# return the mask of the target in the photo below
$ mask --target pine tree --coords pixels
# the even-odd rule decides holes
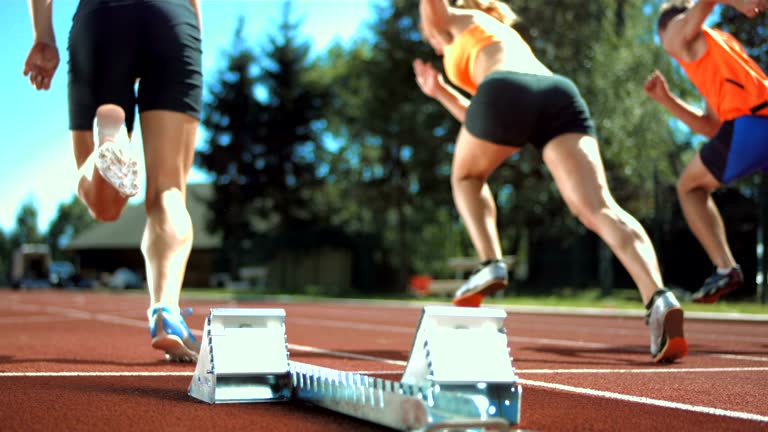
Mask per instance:
[[[248,46],[242,36],[244,21],[240,20],[227,64],[212,89],[213,99],[205,105],[202,123],[209,135],[206,148],[198,152],[196,164],[214,175],[214,197],[210,203],[211,215],[208,226],[210,231],[222,233],[227,270],[236,278],[243,259],[263,260],[270,251],[265,239],[279,237],[279,233],[322,224],[327,218],[314,206],[313,193],[322,184],[319,171],[323,150],[316,133],[316,124],[322,117],[326,99],[325,92],[311,81],[310,45],[300,39],[298,32],[301,23],[291,18],[291,1],[285,1],[282,18],[275,34],[270,35],[265,46],[255,49]],[[257,237],[261,242],[258,249],[249,247]]]
[[[213,233],[219,233],[222,238],[222,249],[227,269],[233,277],[237,278],[245,245],[244,241],[252,235],[250,208],[257,191],[254,185],[255,172],[254,149],[259,147],[259,135],[263,135],[264,131],[253,126],[264,123],[258,119],[263,113],[263,108],[254,97],[257,80],[255,70],[258,66],[256,56],[243,38],[244,20],[241,16],[236,29],[232,47],[227,56],[227,64],[211,88],[212,99],[204,104],[202,123],[208,135],[205,148],[197,151],[195,164],[214,175],[214,195],[209,203],[210,211],[206,229]]]
[[[310,56],[310,44],[301,38],[299,31],[301,22],[291,17],[292,6],[290,1],[285,1],[283,9],[282,19],[278,27],[278,32],[270,37],[266,46],[264,67],[258,83],[262,94],[263,113],[256,128],[264,132],[259,137],[262,145],[254,152],[255,173],[254,184],[258,191],[256,202],[257,213],[262,217],[277,221],[277,229],[288,230],[325,223],[325,216],[314,207],[312,197],[321,185],[319,166],[323,159],[324,150],[318,137],[316,123],[322,119],[328,98],[327,92],[311,79],[312,63]]]

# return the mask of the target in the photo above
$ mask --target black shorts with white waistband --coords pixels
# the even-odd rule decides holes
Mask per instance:
[[[127,130],[132,131],[137,104],[140,112],[151,110],[166,110],[183,113],[198,118],[201,110],[202,84],[201,37],[196,15],[188,0],[81,0],[74,16],[69,38],[69,113],[71,130],[91,130],[97,106],[107,103],[119,105],[125,110]],[[138,79],[138,91],[134,90]]]
[[[596,137],[596,131],[586,103],[572,80],[560,75],[539,75],[507,71],[498,71],[490,74],[485,78],[472,98],[466,114],[465,127],[473,135],[481,139],[502,145],[521,147],[528,143],[540,150],[551,140],[566,133],[578,133]]]

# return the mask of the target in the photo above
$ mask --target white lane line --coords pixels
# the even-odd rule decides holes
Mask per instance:
[[[765,362],[768,362],[768,357],[746,356],[743,355],[729,354],[707,353],[703,354],[692,353],[693,355],[697,355],[712,356],[726,359],[745,360]]]
[[[152,377],[175,376],[193,376],[194,372],[152,372],[139,371],[135,372],[1,372],[0,377]],[[364,375],[399,375],[404,372],[401,370],[396,371],[388,370],[381,371],[369,370],[362,370],[360,371],[348,371],[352,373]]]
[[[385,363],[400,366],[404,366],[408,363],[405,361],[395,360],[379,357],[359,354],[340,351],[335,351],[302,345],[288,343],[288,347],[293,350],[311,353],[318,353],[341,358],[349,359],[364,360]]]
[[[705,372],[768,372],[768,368],[683,368],[679,369],[515,369],[517,375],[540,374],[615,374],[638,373],[682,373]],[[192,376],[194,372],[0,372],[0,377],[41,376]],[[402,374],[404,370],[365,370],[350,372],[367,375],[397,375]],[[363,356],[367,360],[405,366],[404,362],[369,356]],[[330,352],[345,357],[350,353]],[[352,358],[361,357],[351,353]]]
[[[361,330],[382,331],[415,335],[416,327],[410,327],[387,325],[358,323],[346,321],[310,318],[287,318],[286,321],[287,325],[294,324],[301,324],[311,326],[321,325],[326,327],[346,329],[350,329],[351,328]]]
[[[524,379],[518,381],[524,386],[538,387],[585,395],[600,397],[611,399],[681,410],[732,418],[761,422],[768,422],[768,416],[764,416],[750,413],[687,404],[643,397],[634,396],[611,392],[551,383]]]
[[[0,377],[102,377],[119,377],[123,376],[132,377],[145,377],[168,376],[192,376],[194,372],[6,372],[0,373]]]
[[[8,324],[15,325],[31,323],[56,322],[70,321],[78,319],[78,318],[62,316],[40,315],[29,315],[21,317],[0,317],[0,324]]]
[[[666,374],[683,373],[710,372],[768,372],[768,367],[735,367],[731,368],[659,368],[637,369],[515,369],[518,374],[578,374],[582,373],[597,374],[612,374],[616,373],[620,374],[633,373],[662,373]]]

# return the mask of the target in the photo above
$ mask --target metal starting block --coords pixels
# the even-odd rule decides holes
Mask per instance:
[[[220,308],[211,310],[204,327],[201,347],[194,375],[189,387],[189,395],[209,403],[258,402],[290,400],[291,394],[291,387],[285,327],[285,309],[233,309]]]
[[[449,307],[443,306],[426,306],[423,311],[414,339],[408,363],[402,378],[403,383],[422,387],[426,386],[447,396],[436,400],[432,411],[437,422],[447,421],[454,417],[463,417],[482,421],[500,419],[510,424],[519,424],[522,391],[513,367],[506,333],[503,324],[507,314],[502,309]]]
[[[499,309],[428,306],[424,308],[415,336],[408,363],[400,382],[289,361],[285,331],[285,311],[281,309],[212,309],[205,326],[202,346],[196,370],[189,388],[189,395],[210,403],[282,401],[296,399],[395,429],[411,431],[470,430],[488,429],[505,430],[520,420],[521,390],[513,368],[503,322],[507,313]]]

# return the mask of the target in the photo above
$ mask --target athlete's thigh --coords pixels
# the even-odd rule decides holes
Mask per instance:
[[[521,149],[517,147],[496,144],[476,137],[467,131],[466,127],[462,127],[458,136],[452,162],[452,177],[465,178],[465,177],[476,178],[486,178],[507,158]]]

